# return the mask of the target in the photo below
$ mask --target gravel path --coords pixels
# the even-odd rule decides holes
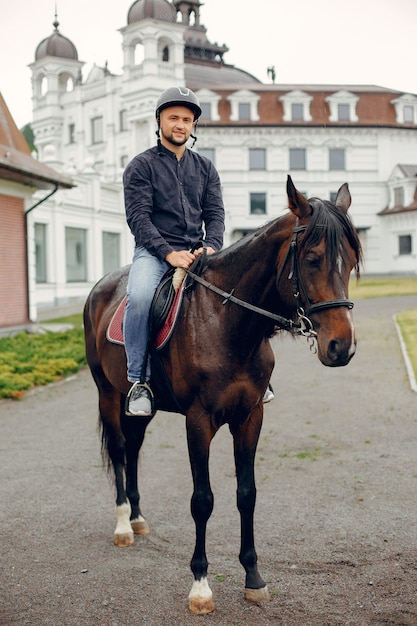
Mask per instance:
[[[244,575],[237,558],[239,546],[239,521],[235,503],[235,483],[230,432],[224,427],[213,441],[211,463],[215,507],[208,531],[209,574],[218,611],[202,618],[187,611],[187,597],[192,581],[189,565],[194,543],[194,530],[189,508],[191,484],[183,416],[159,413],[153,421],[144,445],[141,463],[142,504],[153,533],[137,538],[132,548],[116,548],[111,541],[115,523],[112,485],[102,467],[97,432],[97,394],[88,370],[60,384],[35,390],[19,402],[1,401],[0,480],[0,626],[185,626],[203,623],[212,626],[336,626],[417,625],[417,466],[416,462],[417,396],[410,388],[392,316],[398,310],[417,308],[417,296],[357,301],[355,311],[359,351],[347,368],[329,369],[322,366],[303,340],[273,339],[277,362],[273,377],[277,399],[266,407],[256,466],[258,493],[256,516],[256,536],[261,572],[271,590],[272,600],[262,607],[247,605],[243,598]]]

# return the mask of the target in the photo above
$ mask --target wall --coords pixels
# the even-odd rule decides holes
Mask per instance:
[[[0,256],[1,260],[0,277],[0,327],[11,326],[17,326],[28,322],[28,308],[26,262],[26,248],[24,210],[24,199],[0,194],[0,206],[2,225],[0,231]]]

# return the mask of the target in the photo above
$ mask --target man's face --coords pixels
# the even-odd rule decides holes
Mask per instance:
[[[173,106],[165,109],[160,113],[160,128],[162,137],[169,143],[176,146],[181,146],[185,144],[189,138],[194,126],[194,114],[192,110],[182,106]]]

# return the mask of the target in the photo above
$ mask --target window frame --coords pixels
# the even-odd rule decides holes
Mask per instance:
[[[267,215],[267,192],[250,192],[249,197],[249,209],[250,215],[256,216],[263,215]],[[258,209],[255,205],[259,203],[264,206]]]
[[[307,153],[306,148],[294,147],[289,149],[289,167],[290,171],[307,171]],[[303,155],[303,162],[302,166],[297,166],[293,159],[297,160],[298,158],[297,153],[299,156]]]

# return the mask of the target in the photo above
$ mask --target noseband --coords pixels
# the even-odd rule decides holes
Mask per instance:
[[[277,274],[276,283],[277,292],[279,287],[279,281],[283,272],[286,263],[289,256],[291,261],[289,277],[287,278],[292,281],[293,294],[297,304],[297,311],[300,318],[309,325],[312,331],[313,325],[309,318],[312,313],[319,312],[329,309],[344,306],[349,309],[353,309],[354,303],[350,300],[344,299],[338,299],[315,303],[311,303],[308,297],[307,291],[303,282],[300,270],[297,246],[298,233],[306,231],[307,225],[298,226],[298,217],[293,230],[291,242],[280,269]]]

